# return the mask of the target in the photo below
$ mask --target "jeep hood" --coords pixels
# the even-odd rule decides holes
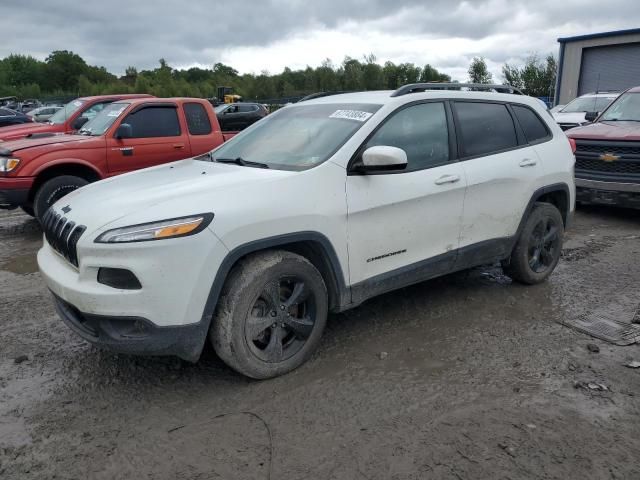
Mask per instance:
[[[35,123],[28,123],[24,124],[3,127],[0,131],[0,141],[8,141],[12,139],[20,138],[32,134],[44,133],[51,132],[51,133],[60,132],[64,129],[64,125],[54,125]]]
[[[296,174],[296,172],[246,167],[188,159],[121,175],[88,185],[64,197],[53,206],[58,211],[65,207],[67,217],[75,222],[86,226],[89,233],[107,226],[116,227],[215,211],[221,200],[240,203],[260,185],[266,188],[273,188],[269,184]]]
[[[640,122],[620,121],[610,122],[612,121],[604,121],[571,129],[566,132],[568,137],[576,139],[596,140],[617,141],[640,141]]]
[[[96,137],[92,137],[80,135],[76,135],[54,134],[55,135],[39,138],[23,138],[18,140],[14,140],[1,143],[2,148],[9,150],[13,153],[15,153],[25,149],[53,145],[58,146],[65,145],[65,148],[74,147],[73,142],[75,142],[82,147],[87,147],[87,143],[95,141]]]

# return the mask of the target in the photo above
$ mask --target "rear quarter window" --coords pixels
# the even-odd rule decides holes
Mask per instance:
[[[512,105],[513,110],[528,142],[532,143],[540,141],[550,137],[549,131],[544,123],[534,111],[527,107],[519,105]]]
[[[206,135],[211,133],[212,129],[208,114],[204,106],[198,103],[188,103],[184,105],[184,110],[187,122],[188,130],[191,135]]]

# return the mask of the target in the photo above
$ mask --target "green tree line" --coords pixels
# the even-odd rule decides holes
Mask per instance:
[[[53,51],[44,61],[26,55],[12,54],[0,60],[0,96],[16,96],[20,98],[38,98],[54,96],[83,96],[116,93],[149,93],[160,97],[183,96],[210,98],[216,96],[218,86],[227,86],[246,99],[264,99],[300,96],[319,91],[343,91],[393,89],[405,84],[419,82],[450,82],[451,78],[430,65],[419,66],[412,63],[396,64],[388,61],[380,65],[374,55],[367,55],[361,60],[347,57],[338,65],[327,59],[319,67],[294,70],[287,67],[280,73],[274,74],[264,71],[258,74],[249,73],[241,74],[230,66],[217,62],[210,68],[173,69],[164,59],[160,59],[158,66],[154,69],[139,71],[134,65],[127,68],[124,75],[119,77],[109,72],[103,67],[88,65],[82,57],[70,51]],[[520,74],[517,68],[509,66],[508,73],[522,83],[529,74]],[[492,77],[487,71],[484,59],[474,58],[472,65]]]

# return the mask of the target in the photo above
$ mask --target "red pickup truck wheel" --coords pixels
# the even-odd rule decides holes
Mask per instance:
[[[36,193],[34,199],[34,210],[36,218],[40,221],[48,208],[61,198],[73,191],[89,183],[86,179],[77,176],[63,175],[49,180],[42,184]]]

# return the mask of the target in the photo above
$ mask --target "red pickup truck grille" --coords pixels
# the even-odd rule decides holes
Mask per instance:
[[[576,144],[576,160],[575,169],[577,178],[595,178],[600,177],[604,180],[614,177],[618,180],[640,181],[640,142],[626,142],[583,140],[577,139]]]
[[[77,245],[80,238],[86,229],[84,225],[77,225],[63,216],[57,213],[53,209],[49,209],[45,214],[43,218],[42,225],[45,237],[50,246],[59,253],[71,263],[78,268]]]

